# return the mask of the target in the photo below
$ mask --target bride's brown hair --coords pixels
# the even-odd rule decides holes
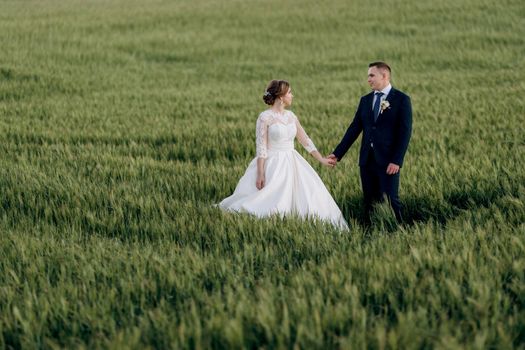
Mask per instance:
[[[287,81],[283,80],[272,80],[268,85],[263,96],[263,101],[268,105],[273,105],[276,99],[283,96],[289,91],[290,85]]]

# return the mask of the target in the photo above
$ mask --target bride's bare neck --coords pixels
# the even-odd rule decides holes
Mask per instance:
[[[279,113],[283,113],[285,109],[283,105],[281,105],[281,104],[277,106],[275,103],[270,109],[275,112]]]

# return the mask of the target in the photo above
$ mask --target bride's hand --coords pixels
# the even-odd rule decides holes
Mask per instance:
[[[258,175],[256,181],[256,187],[259,191],[260,190],[264,187],[265,183],[265,176],[263,175]]]

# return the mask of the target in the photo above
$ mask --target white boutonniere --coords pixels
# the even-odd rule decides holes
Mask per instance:
[[[390,108],[390,104],[389,101],[385,100],[383,100],[382,102],[381,100],[380,107],[380,114],[382,114],[385,110]]]

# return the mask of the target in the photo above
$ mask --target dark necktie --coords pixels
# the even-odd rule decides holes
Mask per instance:
[[[373,108],[374,118],[374,122],[376,122],[379,115],[380,110],[381,96],[384,94],[381,92],[376,92],[375,95],[376,99]]]

